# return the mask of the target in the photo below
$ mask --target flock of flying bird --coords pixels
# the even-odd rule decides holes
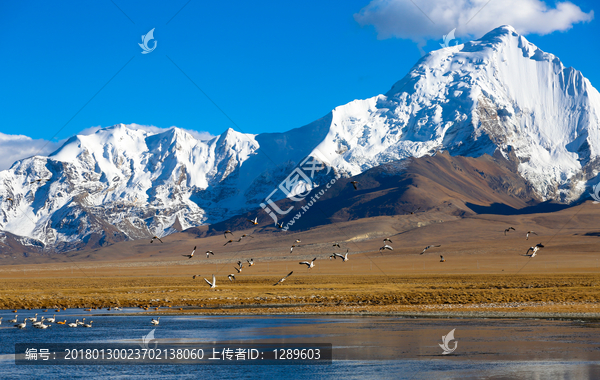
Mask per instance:
[[[44,322],[66,325],[73,328],[80,326],[91,328],[93,321],[86,323],[84,317],[82,322],[77,319],[75,322],[67,324],[66,320],[62,321],[56,321],[55,315],[51,318],[41,317],[41,321],[37,321],[37,312],[34,317],[25,318],[22,323],[18,323],[17,316],[7,322],[16,323],[14,326],[20,329],[26,328],[28,321],[32,322],[32,326],[42,330],[52,326]],[[524,256],[532,258],[535,257],[540,248],[545,246],[539,243],[529,248]],[[348,261],[349,248],[344,254],[338,253],[334,253],[329,256],[329,260],[339,258],[344,262]],[[383,246],[379,248],[379,252],[387,250],[393,251],[392,241],[389,237],[383,240]],[[302,261],[298,263],[301,265],[306,265],[308,270],[314,268],[317,257],[309,261]],[[250,235],[244,234],[236,241],[230,238],[223,246],[236,242],[240,242],[246,238],[254,238]],[[215,275],[213,273],[211,282],[204,277],[205,282],[213,289],[217,287]],[[273,284],[275,286],[282,284],[285,280],[293,274],[293,270]],[[234,267],[238,274],[242,272],[245,264],[241,261],[237,261],[237,267]],[[427,245],[420,253],[422,256],[428,249],[441,247],[441,245]],[[191,253],[182,255],[189,259],[193,258],[197,248],[195,245]],[[290,246],[290,254],[294,249],[302,241],[298,239]],[[514,227],[510,226],[503,231],[505,236],[512,231],[517,231]],[[529,230],[526,234],[526,241],[532,235],[539,235],[534,231]],[[231,230],[226,230],[223,234],[226,240],[228,235],[235,236]],[[160,237],[154,235],[149,243],[153,243],[156,240],[163,243]],[[229,282],[234,282],[236,279],[234,273],[228,275]],[[413,215],[422,207],[419,207],[412,211],[403,210],[408,214]],[[252,220],[246,220],[253,225],[259,225],[257,217]],[[246,260],[249,268],[255,264],[253,259]],[[151,320],[151,324],[158,325],[160,317]],[[356,191],[357,189],[358,181],[350,181]],[[37,179],[29,183],[40,183],[47,179]],[[206,256],[214,255],[213,251],[207,250]],[[342,248],[339,243],[334,243],[332,247]],[[276,223],[277,228],[282,229],[283,223]],[[444,257],[440,254],[440,262],[446,262]],[[194,280],[201,275],[194,275]],[[2,317],[0,317],[0,325],[2,322]],[[6,199],[10,201],[14,201],[10,198]]]
[[[545,247],[540,243],[531,247],[524,256],[535,257],[539,249]],[[341,258],[343,263],[348,261],[349,248],[345,254],[338,253],[334,253],[329,256],[329,260]],[[379,248],[379,252],[387,250],[393,250],[391,238],[385,238],[383,241],[384,245]],[[309,270],[315,267],[315,262],[318,258],[314,257],[311,261],[303,261],[298,263],[301,265],[306,265]],[[215,275],[212,275],[212,282],[205,278],[204,279],[211,289],[217,288]],[[441,247],[441,245],[427,245],[419,254],[424,255],[429,249],[434,248]],[[274,286],[281,284],[290,276],[294,273],[292,271],[275,283]],[[243,263],[238,260],[238,267],[234,267],[238,274],[242,272]],[[293,253],[294,248],[301,242],[298,238],[290,248],[290,254]],[[421,206],[411,211],[403,210],[408,214],[413,215],[419,211]],[[240,242],[245,238],[254,238],[250,235],[244,234],[235,242]],[[503,231],[505,236],[511,231],[516,231],[514,227],[509,227]],[[253,219],[246,220],[253,225],[258,225],[257,216]],[[190,259],[193,257],[197,247],[195,247],[189,255],[181,255]],[[350,181],[349,183],[353,185],[354,190],[358,190],[358,181]],[[228,234],[235,236],[231,230],[227,230],[223,233],[226,240]],[[530,235],[538,235],[533,231],[527,231],[526,236],[527,241]],[[231,282],[235,282],[235,274],[229,274],[228,278]],[[155,240],[162,241],[158,236],[154,236],[151,241],[152,244]],[[247,260],[249,266],[255,265],[253,259]],[[277,228],[282,229],[284,223],[276,223]],[[206,251],[207,259],[210,255],[214,255],[213,251]],[[235,241],[231,239],[224,244],[225,246]],[[333,247],[341,248],[339,243],[334,243]],[[446,261],[442,254],[440,256],[440,262]],[[194,275],[193,279],[200,276]]]

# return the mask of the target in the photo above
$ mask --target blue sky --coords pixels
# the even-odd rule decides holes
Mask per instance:
[[[438,15],[437,8],[450,5],[447,0],[436,2],[422,0],[401,4],[409,8],[385,9],[381,0],[354,0],[319,2],[232,1],[220,3],[195,0],[134,2],[119,0],[67,1],[56,4],[48,2],[4,2],[0,7],[0,34],[2,38],[2,58],[0,62],[0,132],[9,135],[21,134],[37,139],[59,141],[90,127],[132,123],[168,128],[172,126],[218,134],[230,127],[248,133],[284,131],[310,123],[337,106],[358,98],[367,98],[387,91],[406,74],[423,53],[438,48],[444,34],[471,13],[476,15],[463,27],[457,28],[456,37],[461,42],[480,37],[498,24],[510,23],[543,50],[558,55],[565,65],[579,69],[596,87],[600,89],[598,23],[591,15],[595,5],[592,0],[567,2],[581,10],[583,17],[571,6],[546,21],[529,8],[541,5],[540,0],[520,0],[514,4],[529,4],[521,13],[530,15],[516,18],[520,5],[508,5],[505,13],[497,9],[505,2],[493,0],[477,13],[462,2],[448,19]],[[141,36],[153,28],[158,46],[151,54],[141,54]],[[187,77],[191,78],[237,125],[228,120]],[[359,14],[370,5],[376,17]],[[557,7],[554,2],[547,2],[549,8]]]

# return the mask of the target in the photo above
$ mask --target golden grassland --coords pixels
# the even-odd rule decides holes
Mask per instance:
[[[239,276],[235,283],[230,283],[225,276],[217,276],[217,290],[211,290],[202,278],[192,279],[188,276],[49,278],[26,279],[22,278],[6,279],[0,283],[0,309],[51,308],[68,308],[147,307],[149,311],[170,312],[189,312],[211,314],[245,314],[315,312],[365,312],[384,313],[397,311],[456,310],[472,310],[566,312],[598,312],[600,304],[600,274],[545,274],[493,275],[486,274],[442,275],[437,274],[402,276],[368,275],[334,275],[294,274],[282,285],[274,286],[274,276]]]
[[[28,256],[25,265],[0,265],[0,309],[50,308],[146,307],[148,312],[218,314],[355,313],[385,313],[442,311],[450,314],[465,311],[496,311],[600,314],[600,256],[597,249],[600,232],[590,227],[596,225],[598,208],[584,206],[551,214],[516,216],[483,216],[407,228],[407,221],[422,219],[427,215],[374,218],[327,226],[304,232],[284,234],[258,234],[240,244],[223,246],[224,237],[220,235],[199,239],[193,235],[182,233],[167,237],[164,244],[150,244],[146,241],[134,241],[62,257],[64,262],[31,263]],[[329,260],[333,242],[342,242],[341,252],[349,249],[349,261]],[[545,246],[534,259],[522,256],[529,247],[543,241]],[[393,237],[394,251],[377,252],[384,237]],[[232,268],[252,257],[257,264],[238,273]],[[201,247],[192,260],[181,258],[195,245]],[[202,278],[210,279],[216,274],[218,287],[212,291]],[[298,261],[310,260],[317,256],[316,267],[310,270]],[[443,245],[420,255],[424,245],[432,243]],[[294,273],[281,285],[272,285],[293,269]],[[506,236],[503,232],[508,224],[518,230]],[[297,239],[303,241],[291,254],[289,247]],[[538,232],[527,241],[524,232],[532,229]],[[209,248],[217,253],[208,259],[203,254]],[[236,281],[232,283],[226,278],[229,273],[236,273]]]

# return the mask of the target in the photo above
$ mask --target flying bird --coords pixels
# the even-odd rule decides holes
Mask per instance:
[[[515,230],[515,228],[511,227],[510,227],[504,230],[505,237],[507,233],[511,231],[510,230],[516,231]]]
[[[258,225],[259,223],[257,222],[257,218],[256,216],[254,220],[247,219],[247,221],[253,224],[254,225]]]
[[[45,181],[48,179],[37,179],[35,180],[30,182],[30,184],[33,184],[37,182],[37,183],[41,183],[41,181]]]
[[[164,242],[157,236],[155,236],[151,239],[151,243],[153,243],[154,240],[158,240],[162,243]]]
[[[211,282],[205,278],[204,279],[207,283],[208,284],[209,284],[211,289],[213,289],[217,287],[216,282],[215,276],[213,273],[212,278],[212,282]]]
[[[194,250],[190,253],[192,254],[187,255],[183,255],[181,256],[188,257],[188,259],[189,259],[193,258],[194,252],[195,254],[196,246],[192,249]]]
[[[248,237],[253,238],[253,236],[244,234],[245,235],[243,235],[239,238],[237,242],[240,242],[243,238]]]
[[[292,275],[293,273],[293,271],[291,271],[291,272],[274,284],[274,286],[275,286],[282,283],[286,280],[286,278]]]
[[[229,240],[223,245],[226,246],[228,244],[233,242],[233,240]]]
[[[335,258],[340,257],[344,263],[345,262],[348,260],[348,248],[347,251],[344,255],[338,253],[334,253],[334,259],[337,259]]]
[[[441,247],[441,245],[430,245],[426,247],[425,247],[421,253],[420,253],[421,255],[425,253],[428,249],[436,247]]]
[[[385,245],[379,248],[379,250],[380,252],[387,249],[388,250],[394,250],[392,249],[394,248],[389,245],[385,244]]]
[[[358,190],[357,186],[358,182],[359,181],[351,181],[350,183],[352,184],[355,190]]]
[[[317,258],[315,258],[309,262],[307,261],[301,262],[298,264],[302,264],[307,265],[308,269],[310,269],[314,268],[315,264],[314,266],[314,260],[315,262]]]
[[[290,255],[293,251],[293,250],[296,246],[297,245],[292,245],[290,249]]]
[[[341,248],[339,244],[340,243],[335,242],[337,243],[335,243],[331,246]]]
[[[538,245],[529,248],[527,252],[524,256],[528,256],[532,258],[536,256],[536,254],[539,249],[544,247],[545,246],[540,243],[536,244]],[[532,252],[530,255],[529,252]]]
[[[213,251],[209,251],[211,250],[207,251],[206,252],[207,257],[208,259],[209,255],[214,255]]]
[[[296,239],[295,242],[296,243],[301,243],[301,240],[300,239]]]
[[[235,281],[235,276],[234,274],[230,274],[229,273],[228,278],[230,281],[231,282]]]
[[[254,263],[253,259],[249,259],[251,260],[247,260],[249,266],[253,266],[254,264]]]
[[[440,262],[445,262],[446,261],[442,255],[440,255]]]
[[[200,274],[199,274],[196,275],[195,276],[194,274],[193,279],[197,279],[195,278],[200,276]]]
[[[283,229],[283,223],[276,223],[277,228],[279,229]]]
[[[391,239],[390,238],[387,238],[383,239],[384,244],[386,242],[393,243]]]
[[[411,215],[415,214],[418,210],[420,210],[421,207],[419,207],[413,211],[410,211],[404,210],[405,212]]]
[[[159,321],[160,317],[159,317],[156,319],[152,318],[151,322],[150,323],[154,325],[158,325],[159,323]]]
[[[528,240],[530,234],[538,235],[536,232],[532,231],[528,231],[526,235],[526,240]]]
[[[242,267],[237,268],[239,267],[234,267],[234,268],[237,272],[238,274],[241,273],[242,269]]]
[[[233,235],[233,234],[230,230],[226,230],[224,233],[224,237],[227,238],[227,236],[226,236],[228,233]]]
[[[7,198],[6,197],[6,201],[9,201],[14,202],[13,198],[9,198],[11,197]]]

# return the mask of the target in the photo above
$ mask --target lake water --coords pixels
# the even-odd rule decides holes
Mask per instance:
[[[7,311],[0,311],[3,321],[0,327],[0,379],[42,378],[46,379],[85,378],[148,378],[175,379],[187,378],[310,379],[318,378],[353,379],[377,378],[386,379],[533,379],[600,379],[600,325],[596,322],[574,321],[468,319],[421,319],[390,317],[340,316],[162,316],[158,327],[150,324],[151,315],[123,316],[118,313],[138,311],[131,309],[109,315],[104,311],[84,312],[78,309],[58,313],[57,319],[73,322],[75,318],[93,320],[93,328],[72,328],[55,324],[44,331],[30,327],[21,331],[6,321],[15,315]],[[198,365],[67,365],[53,366],[15,365],[15,343],[139,343],[153,328],[158,347],[168,342],[209,345],[219,342],[258,344],[263,343],[332,343],[334,360],[328,365],[255,365],[251,364],[215,365],[210,363]],[[442,337],[454,329],[454,339],[449,345],[457,349],[449,355],[442,355]],[[26,316],[55,314],[32,310],[19,314],[19,320]]]

